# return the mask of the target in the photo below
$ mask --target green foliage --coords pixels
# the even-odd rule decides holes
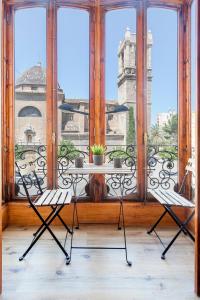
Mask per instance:
[[[92,146],[91,145],[91,150],[94,155],[103,155],[105,153],[106,149],[104,145],[100,145],[99,143],[99,145],[95,144]]]
[[[159,152],[159,154],[160,158],[165,159],[169,161],[173,161],[178,159],[178,153],[175,147],[176,146],[164,146]]]
[[[152,124],[150,135],[150,143],[154,145],[162,145],[164,142],[164,138],[163,133],[161,129],[158,124],[154,124],[153,126]]]
[[[58,157],[67,157],[67,158],[72,160],[80,156],[80,152],[74,145],[71,141],[67,140],[62,140],[58,148]]]
[[[148,143],[154,145],[161,145],[172,144],[172,145],[177,143],[178,135],[178,116],[177,114],[173,114],[169,119],[166,124],[162,127],[161,127],[157,124],[152,125],[148,139]],[[165,146],[168,147],[170,146]],[[172,147],[174,150],[173,146]],[[167,147],[166,150],[167,152]]]
[[[165,138],[168,140],[172,141],[173,142],[177,142],[177,138],[178,124],[178,116],[177,114],[173,114],[166,124],[164,125],[162,129],[165,134]]]
[[[127,145],[134,144],[135,144],[136,135],[135,124],[134,112],[134,108],[131,106],[129,109],[129,116],[128,123],[127,140]]]
[[[24,145],[20,145],[16,144],[15,147],[15,160],[17,161],[21,159],[22,157],[22,155],[25,149]]]
[[[114,158],[120,158],[124,159],[128,158],[129,155],[128,154],[123,148],[119,146],[112,150],[111,154],[109,156],[112,161]]]

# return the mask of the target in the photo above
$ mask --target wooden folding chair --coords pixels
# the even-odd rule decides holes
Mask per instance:
[[[68,233],[72,234],[72,232],[61,217],[60,213],[64,206],[70,204],[72,196],[71,190],[65,189],[59,189],[47,190],[43,192],[41,187],[40,182],[35,170],[35,166],[33,162],[27,160],[25,161],[19,161],[15,163],[18,172],[30,206],[34,211],[42,223],[42,224],[34,234],[33,233],[34,237],[30,245],[24,253],[18,260],[22,261],[46,230],[48,231],[64,254],[68,263],[69,256],[65,249],[61,244],[55,235],[50,227],[51,224],[57,216],[67,231]],[[36,186],[39,190],[39,194],[36,198],[32,200],[32,196],[30,196],[27,186],[30,180],[35,180]],[[45,206],[50,207],[52,211],[49,214],[47,218],[43,218],[38,208]]]

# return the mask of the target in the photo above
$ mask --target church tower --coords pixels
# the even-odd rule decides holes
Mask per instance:
[[[119,43],[118,56],[118,100],[119,104],[124,104],[129,107],[133,106],[134,110],[134,113],[136,113],[136,79],[137,81],[136,74],[136,33],[132,33],[128,27],[125,33],[125,37],[123,41]],[[152,76],[151,53],[153,41],[152,38],[152,34],[149,30],[147,41],[147,128],[151,127],[150,126],[151,120],[151,90]]]

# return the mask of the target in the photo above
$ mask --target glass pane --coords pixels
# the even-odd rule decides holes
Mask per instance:
[[[177,97],[178,93],[177,82],[177,51],[178,47],[177,40],[177,12],[167,9],[153,8],[148,10],[148,19],[147,23],[148,29],[148,40],[151,46],[147,53],[149,62],[148,69],[148,94],[150,94],[147,114],[148,138],[147,155],[148,171],[148,188],[153,189],[161,188],[166,189],[173,189],[173,188],[177,181],[177,154],[178,132],[178,116]]]
[[[31,8],[29,9],[17,10],[15,14],[15,26],[14,30],[15,34],[15,104],[15,157],[16,161],[22,160],[26,162],[31,160],[35,162],[36,171],[43,189],[46,187],[46,102],[46,10],[43,8]],[[16,196],[24,196],[24,191],[18,173],[16,169],[15,178],[15,186]],[[38,191],[35,181],[31,177],[27,178],[30,193],[35,195]]]
[[[106,72],[105,85],[106,113],[106,138],[107,154],[106,159],[112,163],[113,163],[114,158],[121,158],[123,165],[132,168],[133,172],[132,176],[124,180],[124,194],[129,195],[135,193],[137,189],[136,184],[136,11],[133,9],[122,9],[109,12],[106,15],[105,40],[106,49],[105,60],[105,74]],[[114,196],[115,191],[113,191],[113,181],[108,176],[107,183],[111,188],[108,189],[110,195]]]
[[[58,164],[58,183],[61,188],[67,188],[71,186],[71,181],[70,177],[64,174],[66,169],[75,163],[75,158],[79,156],[83,157],[85,162],[88,162],[89,155],[88,151],[89,141],[89,15],[87,11],[67,8],[62,8],[58,10],[58,82],[59,86],[58,95],[58,156],[57,160]],[[80,184],[78,185],[80,190],[78,192],[85,194],[86,179],[82,179]]]

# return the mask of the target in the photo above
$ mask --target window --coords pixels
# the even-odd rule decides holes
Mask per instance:
[[[136,14],[134,9],[123,9],[110,12],[106,14],[106,83],[106,111],[113,111],[120,105],[124,105],[125,107],[130,108],[129,112],[125,112],[113,114],[108,114],[106,121],[106,143],[109,145],[125,146],[131,144],[135,144],[135,128],[136,96]],[[130,114],[134,125],[133,131],[131,131],[129,119]],[[113,33],[113,23],[115,27],[115,31]]]
[[[40,158],[42,163],[37,169],[44,181],[43,188],[47,186],[46,178],[50,189],[57,184],[61,187],[66,187],[67,180],[60,175],[60,169],[67,166],[66,153],[61,149],[67,149],[75,153],[79,152],[84,153],[86,162],[93,160],[90,151],[90,143],[106,143],[107,152],[115,151],[124,158],[131,154],[133,169],[133,176],[130,181],[132,185],[129,191],[130,199],[143,199],[147,187],[155,188],[157,187],[172,188],[177,181],[178,167],[177,160],[178,122],[177,113],[180,108],[177,104],[178,92],[177,75],[182,69],[177,60],[178,48],[177,29],[180,7],[171,0],[171,9],[153,7],[154,0],[147,1],[147,14],[139,13],[146,9],[142,0],[139,6],[132,2],[126,2],[105,1],[101,3],[101,10],[96,10],[89,1],[82,4],[77,0],[69,2],[54,2],[55,6],[49,5],[51,0],[40,0],[41,7],[28,7],[28,3],[13,0],[10,4],[11,12],[10,21],[14,27],[14,38],[11,32],[5,33],[11,35],[10,43],[7,43],[5,68],[9,78],[5,77],[4,114],[9,134],[5,133],[5,145],[8,149],[4,160],[5,170],[7,166],[6,155],[10,162],[20,158],[23,152],[35,154],[36,159]],[[13,186],[13,177],[18,177],[13,170],[7,172],[6,182]],[[99,199],[103,197],[103,180],[97,179],[101,188]],[[6,68],[14,63],[14,79],[12,68]],[[12,141],[8,141],[7,136],[13,136]],[[147,67],[144,72],[144,66],[147,62]],[[110,158],[108,153],[106,161]],[[142,49],[144,49],[145,60]]]
[[[177,101],[178,97],[177,76],[178,64],[177,60],[178,46],[177,38],[178,34],[177,29],[177,11],[157,8],[149,8],[147,18],[148,33],[147,42],[147,92],[148,96],[147,103],[147,130],[148,134],[147,157],[148,187],[154,189],[160,188],[167,189],[173,189],[177,181],[177,159],[178,151],[177,147],[178,141],[178,108]]]
[[[67,8],[60,8],[58,11],[58,80],[59,84],[58,95],[58,107],[62,104],[68,104],[69,109],[64,112],[58,108],[58,144],[63,144],[63,141],[68,141],[76,147],[76,146],[85,151],[89,143],[89,136],[87,128],[89,127],[88,123],[89,105],[89,16],[86,11],[82,10]],[[70,113],[70,108],[75,112]]]
[[[15,159],[17,160],[22,159],[27,160],[33,157],[36,165],[36,170],[42,181],[41,182],[44,189],[46,186],[46,103],[46,10],[43,8],[28,8],[16,10],[14,17],[14,38],[15,70],[15,85],[14,89],[15,93],[14,105],[15,119],[14,125],[15,139]],[[15,183],[18,187],[15,191],[17,192],[17,196],[21,197],[25,195],[23,188],[18,176],[17,170],[15,170]],[[36,194],[36,189],[34,184],[30,184],[30,194]]]
[[[106,51],[105,58],[105,86],[106,112],[111,112],[106,114],[106,145],[109,152],[114,150],[116,155],[121,157],[126,160],[131,151],[131,162],[135,167],[133,172],[134,174],[130,180],[132,182],[129,188],[129,193],[135,193],[136,191],[136,141],[136,107],[137,103],[136,94],[136,53],[137,49],[136,40],[136,10],[131,8],[132,9],[124,9],[116,10],[106,13],[105,32],[105,47]]]
[[[19,111],[18,116],[19,117],[42,117],[41,112],[36,107],[30,106],[28,106],[23,108]]]
[[[69,185],[68,177],[63,173],[64,169],[68,167],[71,161],[75,159],[77,155],[84,156],[85,161],[89,161],[88,145],[89,147],[89,81],[89,15],[87,11],[78,9],[64,8],[59,8],[57,17],[58,33],[57,45],[58,53],[58,80],[59,84],[58,95],[58,120],[57,124],[58,140],[57,162],[58,176],[58,186],[62,188],[67,188]],[[59,109],[64,104],[65,109]],[[85,184],[85,180],[81,180],[81,183]],[[84,190],[82,184],[80,188]]]

